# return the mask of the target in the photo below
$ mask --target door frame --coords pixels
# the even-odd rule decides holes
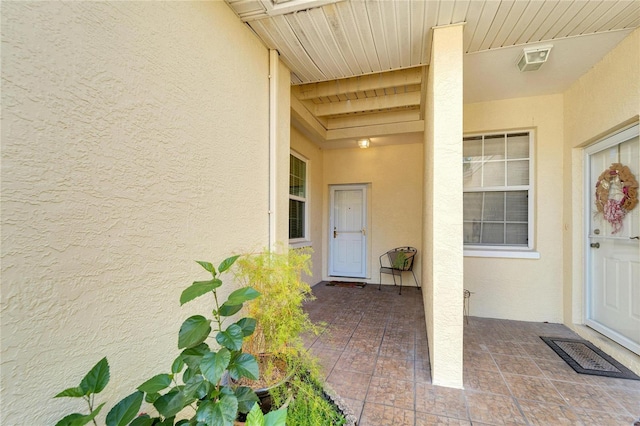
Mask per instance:
[[[333,242],[334,204],[334,193],[336,189],[341,190],[363,190],[363,224],[366,231],[362,256],[363,272],[361,276],[345,277],[346,278],[369,278],[369,254],[370,230],[368,225],[370,221],[369,219],[370,209],[368,192],[371,184],[363,183],[355,183],[353,184],[333,184],[329,185],[329,197],[328,234],[327,255],[328,259],[327,266],[327,277],[339,277],[339,275],[332,275],[333,269]]]
[[[592,213],[591,207],[592,201],[592,190],[590,181],[591,173],[591,165],[590,156],[594,154],[612,147],[639,135],[639,125],[637,122],[629,126],[594,143],[583,150],[583,162],[584,166],[583,171],[583,250],[585,261],[583,267],[584,280],[583,285],[583,320],[584,324],[615,342],[634,352],[638,353],[638,344],[613,330],[591,319],[592,308],[591,303],[593,289],[591,272],[592,262],[594,251],[590,249],[590,217]]]

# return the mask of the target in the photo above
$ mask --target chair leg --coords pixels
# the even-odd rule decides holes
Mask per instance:
[[[381,290],[382,278],[381,280],[382,274],[382,273],[381,271],[379,275],[380,275],[379,287],[379,291]]]
[[[402,272],[401,270],[399,274],[400,280],[400,284],[399,295],[401,295],[402,289]]]
[[[416,278],[415,274],[413,270],[411,270],[412,274],[414,278],[414,280],[416,283],[417,288],[421,288],[421,287],[418,282]]]

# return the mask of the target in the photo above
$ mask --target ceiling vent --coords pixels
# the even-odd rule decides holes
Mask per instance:
[[[547,60],[549,56],[551,50],[553,46],[551,45],[546,45],[530,48],[525,48],[522,53],[518,60],[517,65],[518,68],[521,72],[538,70]]]

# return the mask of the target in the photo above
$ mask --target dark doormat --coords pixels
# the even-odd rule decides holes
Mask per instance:
[[[550,347],[570,366],[578,373],[608,377],[636,380],[640,380],[640,378],[630,370],[586,340],[551,337],[539,337]]]
[[[366,283],[360,282],[356,282],[336,281],[332,281],[325,284],[328,286],[344,287],[353,288],[364,288],[366,285]]]

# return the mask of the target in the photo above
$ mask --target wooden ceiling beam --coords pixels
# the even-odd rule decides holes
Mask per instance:
[[[416,67],[407,69],[367,75],[324,82],[293,86],[292,88],[299,100],[307,100],[311,99],[365,91],[420,84],[422,80],[422,67]]]
[[[358,115],[354,115],[331,118],[328,119],[328,125],[327,130],[341,129],[346,128],[368,126],[372,125],[405,122],[420,120],[420,112],[417,108],[413,110],[404,110]]]
[[[326,132],[326,141],[329,141],[345,139],[355,139],[365,137],[374,137],[415,132],[424,132],[424,120],[417,120],[412,122],[392,123],[368,126],[354,127],[350,128],[330,130]]]
[[[374,111],[394,108],[398,108],[412,106],[419,106],[421,99],[421,92],[410,92],[400,94],[381,96],[370,98],[318,104],[313,104],[308,101],[305,103],[312,111],[314,115],[318,117],[359,112]]]
[[[313,135],[312,139],[326,140],[327,135],[326,124],[326,120],[320,121],[292,94],[290,105],[292,121],[294,121],[308,132],[306,133]]]

